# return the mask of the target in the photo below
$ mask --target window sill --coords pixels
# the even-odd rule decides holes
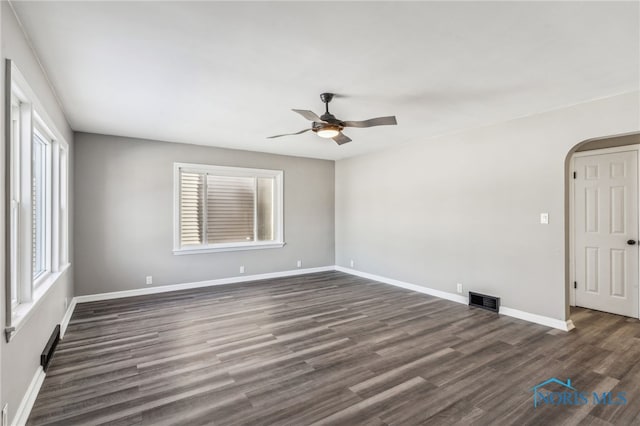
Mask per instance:
[[[284,246],[285,242],[270,242],[266,243],[256,243],[246,244],[242,243],[213,246],[198,248],[180,248],[172,250],[174,255],[183,255],[200,254],[222,252],[251,250],[280,248]]]
[[[59,271],[50,274],[45,278],[42,281],[34,291],[32,301],[19,304],[12,310],[11,327],[5,330],[8,343],[17,334],[40,303],[44,297],[55,284],[64,274],[69,269],[70,265],[69,263],[62,266]],[[14,329],[9,332],[12,327]]]

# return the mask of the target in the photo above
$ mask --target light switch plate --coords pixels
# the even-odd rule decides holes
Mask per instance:
[[[540,223],[543,224],[549,224],[549,214],[547,213],[541,213],[540,216]]]

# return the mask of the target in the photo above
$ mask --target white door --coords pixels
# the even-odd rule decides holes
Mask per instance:
[[[575,252],[575,304],[579,306],[632,317],[638,317],[638,260],[639,256],[638,239],[638,188],[637,151],[627,151],[601,154],[593,153],[576,154],[575,161],[574,212]]]

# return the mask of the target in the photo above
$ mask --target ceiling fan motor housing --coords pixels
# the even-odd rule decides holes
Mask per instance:
[[[343,124],[345,123],[340,120],[336,119],[334,115],[329,113],[325,113],[320,117],[321,119],[322,120],[328,123],[339,125],[345,125]]]
[[[345,128],[342,122],[334,118],[331,120],[326,120],[324,116],[320,117],[327,123],[317,122],[313,122],[312,127],[312,131],[317,132],[320,130],[327,128],[334,128],[339,131],[341,131]]]

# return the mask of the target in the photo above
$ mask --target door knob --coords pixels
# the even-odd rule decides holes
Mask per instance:
[[[627,241],[627,244],[630,245],[634,245],[636,244],[636,240],[631,240],[631,239]]]

